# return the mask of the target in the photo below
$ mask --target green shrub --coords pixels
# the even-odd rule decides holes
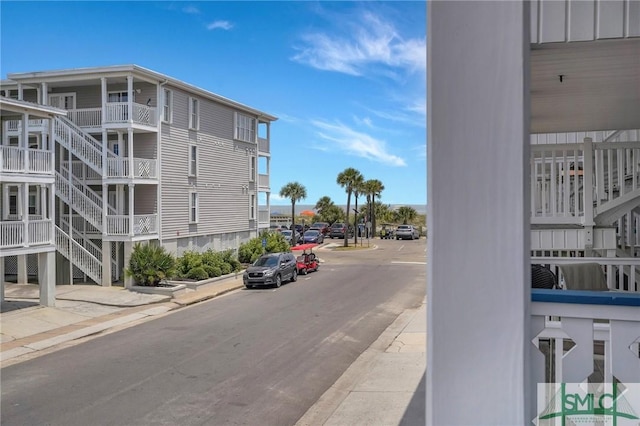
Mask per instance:
[[[205,265],[204,268],[208,274],[210,278],[218,277],[222,275],[222,272],[220,267],[216,266]]]
[[[232,271],[232,266],[228,263],[223,263],[221,269],[222,275],[230,274]]]
[[[129,267],[125,269],[125,274],[133,278],[134,284],[142,286],[157,286],[162,280],[169,279],[176,275],[176,261],[172,254],[168,253],[163,247],[146,244],[135,243],[129,262]]]
[[[204,280],[210,277],[209,276],[209,275],[203,266],[199,266],[190,270],[187,274],[187,278],[193,279],[196,280]]]
[[[238,252],[238,261],[244,263],[252,263],[260,256],[265,253],[282,252],[286,252],[290,251],[290,246],[281,234],[267,231],[263,231],[260,236],[240,245]],[[266,247],[263,248],[262,243],[262,239],[266,239]]]
[[[188,277],[189,272],[193,269],[203,266],[203,261],[202,256],[200,253],[193,251],[186,251],[177,260],[177,272],[179,276],[184,277]]]

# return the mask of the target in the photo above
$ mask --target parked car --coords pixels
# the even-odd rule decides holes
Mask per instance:
[[[290,281],[296,281],[298,275],[296,258],[291,252],[286,253],[281,252],[279,253],[272,253],[263,255],[256,260],[253,264],[246,269],[243,275],[243,279],[244,285],[248,288],[252,288],[256,286],[271,286],[280,287],[283,282]]]
[[[345,223],[338,223],[338,222],[331,225],[329,233],[329,237],[333,239],[334,238],[345,238],[345,233],[349,232],[348,233],[348,237],[354,236],[353,235],[353,230],[350,226],[349,229]]]
[[[323,222],[319,222],[312,224],[309,229],[315,229],[319,230],[325,237],[329,232],[331,226],[327,223]]]
[[[292,239],[294,232],[294,231],[288,230],[287,231],[286,229],[281,231],[281,233],[286,241],[291,245],[292,245]],[[295,231],[295,233],[296,244],[302,243],[301,242],[301,236],[299,232]]]
[[[315,243],[319,244],[323,243],[324,239],[324,237],[321,231],[316,229],[310,229],[306,231],[305,231],[302,237],[302,239],[301,243],[305,244],[306,243]]]
[[[280,232],[287,229],[286,226],[277,224],[271,224],[270,227],[270,231],[276,232]]]
[[[399,225],[395,232],[395,236],[397,240],[402,239],[419,239],[419,233],[417,229],[412,225]]]

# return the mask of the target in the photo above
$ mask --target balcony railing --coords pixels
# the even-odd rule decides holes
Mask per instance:
[[[89,108],[69,110],[67,115],[70,120],[81,127],[87,127],[98,128],[102,126],[102,108]],[[110,102],[106,104],[106,117],[105,124],[122,123],[129,123],[128,102]],[[133,113],[131,117],[133,123],[155,127],[157,125],[156,108],[136,103],[133,103]]]
[[[27,222],[17,221],[4,221],[0,222],[0,248],[11,248],[32,246],[46,244],[54,244],[52,232],[52,222],[49,218],[44,220],[36,220]],[[24,231],[28,225],[28,233]],[[28,234],[28,241],[24,236]]]
[[[269,186],[269,175],[267,174],[259,174],[258,177],[258,186],[262,188],[268,188]]]
[[[28,129],[30,132],[47,131],[48,120],[44,119],[28,119]],[[22,120],[6,120],[7,131],[11,133],[22,132]]]
[[[640,314],[640,294],[634,293],[578,291],[560,290],[542,290],[536,289],[532,291],[531,316],[531,339],[535,346],[531,350],[534,386],[538,383],[581,383],[588,379],[593,383],[612,383],[614,377],[622,383],[640,383],[640,350],[639,346]]]
[[[157,160],[150,159],[134,158],[133,161],[133,171],[132,178],[149,179],[155,179],[158,177],[157,164]],[[107,177],[112,178],[125,178],[129,177],[129,158],[125,157],[119,157],[117,158],[111,158],[107,160]]]
[[[158,219],[157,214],[150,214],[146,215],[134,215],[133,222],[133,233],[129,233],[130,227],[129,215],[107,215],[107,235],[121,235],[123,236],[132,234],[135,235],[153,235],[158,233]]]
[[[258,137],[258,152],[265,153],[270,153],[270,146],[269,139]]]
[[[48,150],[28,149],[12,146],[0,145],[0,172],[23,173],[44,174],[53,175],[53,152]]]

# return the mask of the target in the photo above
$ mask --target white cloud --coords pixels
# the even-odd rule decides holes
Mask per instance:
[[[355,22],[337,24],[350,26],[351,31],[345,36],[333,35],[317,32],[302,35],[303,45],[295,49],[299,52],[293,56],[292,60],[323,70],[340,72],[351,75],[359,76],[371,73],[396,78],[398,73],[402,72],[411,73],[426,73],[426,38],[416,38],[404,39],[391,23],[372,13],[366,12],[359,17]]]
[[[209,30],[219,29],[228,30],[232,29],[234,25],[231,22],[223,20],[218,20],[208,24],[206,27]]]
[[[200,10],[196,7],[192,5],[190,5],[185,7],[181,10],[185,13],[190,14],[199,14],[200,12]]]
[[[349,154],[392,166],[406,166],[405,160],[388,152],[384,141],[376,139],[368,134],[356,131],[338,122],[334,124],[319,120],[312,120],[311,123],[318,129],[317,136],[336,145],[339,149]]]

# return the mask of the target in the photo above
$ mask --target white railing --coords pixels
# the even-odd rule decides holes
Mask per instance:
[[[93,201],[80,189],[73,185],[69,185],[69,182],[60,173],[56,172],[56,178],[55,182],[56,186],[56,193],[75,210],[82,214],[93,226],[102,231],[102,209],[101,205]]]
[[[0,222],[0,248],[20,247],[25,245],[24,230],[24,222],[9,221],[7,222]]]
[[[12,146],[0,145],[0,160],[1,164],[0,171],[5,172],[25,172],[25,149],[17,147]]]
[[[47,124],[48,120],[44,119],[28,119],[28,130],[33,132],[42,131],[47,131]],[[22,131],[22,120],[7,120],[6,122],[7,130],[11,133],[19,132]]]
[[[269,175],[267,174],[258,174],[258,186],[264,188],[268,188],[269,186]]]
[[[80,127],[101,127],[102,123],[102,109],[98,107],[99,108],[91,108],[68,110],[67,117],[73,122]]]
[[[29,231],[28,233],[29,237],[29,245],[48,244],[52,244],[54,241],[52,237],[51,230],[51,220],[39,220],[35,221],[28,221]]]
[[[147,215],[134,215],[133,222],[133,235],[152,235],[158,233],[158,223],[157,214],[151,214]],[[107,215],[107,235],[130,235],[129,216],[127,215]]]
[[[41,174],[53,174],[53,152],[46,150],[28,149],[12,146],[0,145],[0,171],[5,172],[15,172]],[[26,156],[28,156],[28,167],[27,165]]]
[[[30,149],[27,151],[29,158],[29,172],[41,174],[53,174],[53,152],[46,150],[40,150]]]
[[[270,222],[270,213],[268,209],[262,209],[260,206],[258,209],[258,222],[261,223],[265,223],[269,224]]]
[[[640,142],[627,141],[621,142],[535,144],[531,146],[530,172],[531,176],[531,221],[535,224],[553,223],[558,224],[581,224],[592,221],[596,215],[615,209],[624,209],[640,196]],[[608,222],[604,219],[597,223]]]
[[[559,282],[563,282],[563,277],[560,266],[569,264],[586,263],[596,263],[600,264],[603,270],[608,288],[616,291],[638,293],[640,296],[640,258],[600,257],[531,257],[531,263],[544,265],[549,267],[556,275]]]
[[[106,123],[125,123],[129,121],[128,102],[110,102],[106,104]],[[157,122],[156,115],[156,108],[136,103],[133,103],[133,109],[132,122],[138,124],[152,126],[156,126]]]
[[[69,150],[80,159],[98,173],[102,174],[102,150],[89,141],[85,136],[84,132],[75,130],[67,124],[68,120],[59,117],[54,120],[54,132],[56,141]]]
[[[94,256],[81,245],[75,241],[66,233],[63,230],[56,226],[55,228],[56,232],[56,248],[64,257],[70,260],[73,264],[79,268],[88,276],[96,282],[101,284],[102,276],[102,262]]]
[[[534,387],[537,383],[581,383],[590,378],[593,383],[612,383],[614,377],[623,383],[640,383],[640,351],[638,338],[640,327],[640,295],[614,292],[596,292],[549,290],[536,290],[532,290],[531,317],[531,338],[534,344],[531,350],[531,357]],[[575,344],[569,352],[565,346],[570,340]]]
[[[156,126],[157,122],[156,117],[156,109],[142,104],[133,103],[133,119],[134,123],[146,125],[151,126]]]
[[[78,189],[97,206],[103,206],[102,197],[99,195],[88,186],[83,183],[83,182],[72,175],[71,178],[73,186],[74,186]],[[65,180],[69,178],[69,173],[66,164],[61,164],[61,171],[60,175]],[[107,204],[107,209],[108,213],[115,213],[116,209]]]
[[[17,221],[6,221],[0,222],[0,248],[21,247],[53,243],[51,232],[51,219],[45,219],[43,220],[35,220],[27,222]],[[28,233],[25,232],[25,228],[28,224]],[[28,242],[24,236],[28,234]]]
[[[133,158],[133,178],[151,179],[155,179],[158,177],[157,164],[157,160],[149,159]],[[116,158],[109,158],[107,161],[107,178],[125,178],[129,177],[129,158],[125,157],[118,157]]]
[[[270,146],[269,139],[258,137],[258,152],[265,153],[270,153]]]

